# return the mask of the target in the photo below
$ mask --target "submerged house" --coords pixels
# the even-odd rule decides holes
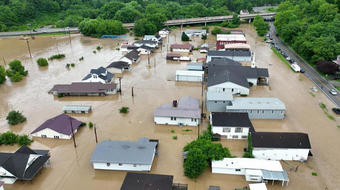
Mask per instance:
[[[162,38],[159,34],[155,35],[145,35],[143,39],[144,40],[150,40],[158,42],[158,43],[161,42]]]
[[[105,68],[110,72],[113,73],[120,73],[120,74],[126,71],[129,71],[131,68],[129,63],[124,61],[115,61],[113,62]]]
[[[62,97],[65,96],[100,96],[111,95],[116,94],[119,90],[119,86],[113,83],[105,84],[98,82],[74,82],[70,84],[60,84],[54,85],[54,86],[49,92],[56,96]]]
[[[157,108],[156,109],[154,113],[154,122],[157,124],[176,125],[183,126],[181,125],[194,126],[198,126],[200,123],[201,116],[200,103],[199,99],[198,99],[191,97],[183,97],[178,100],[174,100],[172,104],[164,104]]]
[[[227,58],[231,59],[235,61],[244,62],[250,62],[252,59],[252,54],[250,50],[234,49],[233,50],[217,51],[208,51],[207,56],[207,62],[209,62],[214,58]]]
[[[91,106],[83,105],[64,105],[62,111],[63,109],[63,113],[87,113],[91,112],[92,108]]]
[[[158,142],[150,140],[146,138],[140,138],[138,142],[126,141],[118,141],[106,140],[99,143],[96,147],[93,153],[90,161],[93,165],[93,169],[111,170],[134,171],[151,171],[152,165],[158,144]]]
[[[235,32],[231,31],[231,34],[217,34],[216,39],[216,48],[217,50],[224,49],[225,44],[229,44],[242,43],[246,44],[247,42],[246,38],[243,32]]]
[[[190,82],[202,82],[204,78],[204,71],[187,70],[176,70],[175,80],[177,81]]]
[[[85,82],[100,82],[105,84],[106,83],[111,83],[114,76],[113,74],[109,72],[104,67],[100,67],[97,69],[91,69],[90,73],[83,78],[82,81]]]
[[[286,109],[285,105],[280,99],[276,98],[269,98],[263,97],[259,98],[243,97],[245,98],[240,97],[238,98],[234,98],[231,105],[227,105],[226,107],[226,111],[229,112],[247,112],[249,116],[250,119],[282,119],[285,117]]]
[[[24,146],[20,147],[17,151],[13,153],[9,153],[1,152],[0,155],[0,170],[1,174],[0,176],[0,180],[6,184],[12,184],[18,180],[31,181],[38,174],[41,169],[49,163],[50,154],[49,156],[49,150],[33,150],[24,145]]]
[[[274,160],[284,160],[303,161],[307,161],[309,155],[310,155],[311,146],[308,135],[309,134],[303,133],[276,132],[275,132],[257,132],[252,134],[252,139],[253,153],[254,157],[259,159]]]
[[[121,61],[127,62],[127,63],[131,65],[131,64],[136,63],[139,61],[140,55],[139,57],[139,52],[135,49],[133,49],[133,50],[124,55],[120,60]]]
[[[171,44],[170,49],[173,52],[187,52],[187,53],[192,51],[193,47],[191,44],[187,43],[185,44]]]
[[[199,36],[207,35],[207,31],[203,29],[186,29],[184,33],[189,37],[197,36],[201,37]]]
[[[137,47],[146,46],[153,48],[158,48],[158,41],[148,40],[140,40],[133,43],[133,45]]]
[[[254,128],[249,118],[247,113],[243,113],[223,112],[212,112],[210,115],[210,122],[212,129],[213,134],[218,134],[222,137],[220,138],[233,139],[246,139],[248,138],[248,134],[251,133],[255,132]]]
[[[167,37],[167,36],[170,32],[171,31],[165,28],[164,28],[157,33],[163,38]]]
[[[217,161],[213,160],[211,165],[212,173],[224,174],[241,175],[245,175],[246,181],[257,182],[261,182],[278,181],[282,182],[282,187],[286,183],[288,186],[289,179],[286,171],[282,167],[279,161],[268,160],[264,160],[251,158],[225,158],[222,160]]]
[[[65,114],[61,114],[57,116],[50,119],[46,121],[33,131],[30,134],[34,137],[51,138],[58,139],[71,139],[72,136],[76,133],[77,133],[79,127],[81,126],[82,122],[76,119]]]
[[[134,173],[128,172],[124,180],[120,190],[173,190],[173,176],[169,175],[152,174],[140,173]]]

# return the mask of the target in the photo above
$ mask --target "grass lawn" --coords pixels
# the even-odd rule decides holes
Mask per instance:
[[[272,47],[271,50],[272,48],[272,50],[280,59],[282,61],[293,71],[293,70],[288,62],[278,50]]]

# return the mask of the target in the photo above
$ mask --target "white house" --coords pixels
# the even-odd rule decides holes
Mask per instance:
[[[46,121],[41,125],[33,131],[30,134],[34,137],[51,138],[58,139],[71,139],[72,135],[76,133],[79,127],[81,126],[82,122],[75,119],[65,114],[61,114],[57,116],[50,119]]]
[[[151,171],[152,165],[158,144],[158,142],[152,141],[146,138],[141,138],[138,142],[124,141],[118,141],[106,140],[99,143],[96,147],[93,153],[90,161],[93,165],[93,169],[111,170],[134,171]]]
[[[243,113],[221,112],[212,112],[210,115],[210,123],[212,127],[212,130],[213,134],[218,134],[222,137],[220,138],[235,139],[246,139],[248,138],[248,134],[251,133],[255,132],[255,131],[247,113]]]
[[[167,37],[167,36],[170,32],[170,30],[164,28],[164,29],[161,30],[157,33],[163,38]]]
[[[64,113],[87,113],[91,112],[92,108],[91,106],[83,105],[65,105],[62,110],[63,110]]]
[[[183,126],[181,125],[193,126],[197,126],[200,124],[201,112],[200,107],[200,103],[198,99],[190,97],[184,97],[178,100],[174,100],[172,104],[164,104],[157,108],[156,109],[154,113],[154,122],[157,124],[176,125]]]
[[[267,160],[256,159],[250,158],[225,158],[222,160],[217,161],[215,160],[211,162],[212,173],[219,174],[245,175],[246,181],[259,182],[265,182],[270,180],[277,181],[281,181],[283,186],[284,182],[289,182],[288,176],[286,172],[282,167],[279,161]]]
[[[171,44],[170,49],[173,52],[184,52],[188,53],[192,51],[193,47],[191,44],[187,43],[185,44]]]
[[[49,158],[50,158],[48,150],[33,150],[24,145],[20,148],[14,153],[8,153],[0,152],[0,158],[1,162],[0,163],[0,188],[4,184],[12,184],[16,182],[14,181],[20,180],[31,181],[38,173],[43,167],[49,163]]]
[[[303,161],[307,161],[311,149],[311,145],[309,139],[308,134],[302,133],[273,132],[256,132],[252,134],[252,139],[253,153],[254,157],[259,159],[274,160],[284,160]]]
[[[109,72],[103,67],[99,67],[98,69],[91,69],[90,73],[83,78],[82,81],[83,82],[100,82],[104,84],[109,83],[111,83],[114,76],[113,74]]]
[[[215,58],[227,58],[231,59],[235,61],[244,62],[251,62],[252,58],[252,54],[251,51],[247,50],[239,49],[233,49],[233,50],[215,51],[208,51],[207,56],[207,60],[205,61],[209,62],[213,60]],[[224,46],[226,45],[223,45],[223,47],[219,49],[223,49],[225,48]]]
[[[191,82],[202,82],[204,77],[204,71],[200,71],[186,70],[177,70],[176,73],[175,79],[176,81]]]
[[[250,12],[246,9],[242,9],[241,11],[240,9],[240,15],[248,15],[249,13]]]
[[[206,30],[202,29],[189,29],[185,31],[185,34],[189,37],[198,36],[207,35],[207,34]]]
[[[161,36],[159,35],[145,35],[143,39],[144,40],[151,40],[156,42],[160,42],[161,40]]]
[[[145,45],[143,46],[153,47],[151,48],[156,48],[158,47],[158,43],[157,41],[147,40],[140,40],[135,42],[134,41],[134,46],[139,47]]]
[[[127,63],[131,65],[131,64],[136,63],[139,61],[140,55],[139,57],[139,52],[137,50],[133,50],[129,52],[123,56],[120,60],[121,61],[127,62]]]
[[[143,45],[141,46],[136,50],[138,51],[140,55],[148,55],[152,53],[150,52],[152,52],[154,48],[152,48],[148,46]]]

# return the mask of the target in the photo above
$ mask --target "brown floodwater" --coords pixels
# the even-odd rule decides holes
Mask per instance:
[[[147,56],[143,56],[139,63],[133,65],[131,72],[125,73],[122,80],[122,95],[99,97],[72,97],[56,98],[47,93],[54,84],[79,81],[88,73],[90,69],[108,65],[113,60],[120,58],[124,54],[115,49],[126,39],[99,39],[89,38],[78,34],[71,37],[71,44],[68,36],[41,36],[29,41],[33,59],[30,58],[25,41],[17,37],[0,39],[0,64],[4,65],[3,58],[7,64],[12,59],[20,59],[29,72],[29,76],[19,83],[12,83],[8,80],[0,88],[0,132],[11,130],[17,133],[28,134],[46,120],[61,113],[62,107],[69,104],[81,104],[92,105],[93,113],[84,115],[71,115],[84,122],[91,121],[96,124],[99,141],[108,139],[115,140],[137,140],[141,137],[160,139],[159,153],[154,162],[151,173],[174,175],[174,183],[189,184],[189,190],[206,190],[211,185],[220,185],[222,190],[226,190],[243,187],[248,184],[242,176],[212,174],[209,167],[196,181],[185,177],[183,171],[182,150],[185,145],[197,137],[197,127],[184,127],[155,125],[153,121],[153,111],[159,105],[184,96],[192,96],[201,99],[201,84],[177,83],[173,81],[176,69],[185,69],[186,64],[182,62],[167,62],[165,58],[168,47],[166,38],[163,46],[150,56],[150,63]],[[282,162],[288,173],[291,182],[283,188],[280,184],[268,185],[269,190],[285,189],[289,190],[306,189],[310,190],[339,189],[340,183],[340,166],[338,162],[340,155],[338,148],[340,144],[340,129],[336,127],[338,121],[329,120],[319,106],[320,101],[325,103],[329,110],[334,105],[320,92],[315,93],[315,97],[311,96],[309,88],[314,84],[303,75],[294,73],[272,53],[270,47],[261,40],[250,25],[244,25],[240,27],[246,34],[248,42],[256,53],[256,62],[259,67],[268,67],[270,75],[270,86],[252,87],[250,96],[257,97],[263,96],[280,98],[287,106],[287,117],[282,120],[252,120],[255,130],[262,131],[299,131],[308,133],[311,141],[314,156],[305,163],[295,162]],[[51,164],[49,168],[43,168],[32,182],[24,182],[18,181],[12,185],[5,185],[5,189],[33,190],[44,189],[119,189],[127,172],[94,170],[90,162],[90,158],[96,145],[93,129],[84,126],[76,135],[77,148],[73,147],[72,140],[59,140],[35,138],[31,148],[47,149],[51,150]],[[13,109],[20,110],[27,118],[27,122],[16,126],[9,126],[5,119],[8,112]],[[243,148],[247,146],[247,141],[240,141],[222,140],[222,144],[230,148],[232,154],[238,156],[243,155]],[[61,60],[50,61],[48,68],[39,68],[35,61],[40,57],[47,57],[58,53],[63,53],[67,56]],[[181,30],[173,30],[169,38],[170,43],[180,43]],[[0,146],[0,151],[15,151],[18,146]],[[123,106],[127,106],[131,109],[127,115],[120,114],[118,109]],[[211,48],[215,43],[216,37],[210,35],[207,40]],[[204,42],[196,37],[191,43],[196,47]],[[206,56],[195,51],[190,55],[193,59]],[[200,127],[200,131],[206,128],[209,121],[205,120]],[[68,69],[64,66],[68,63],[75,63],[75,67]],[[97,46],[103,46],[102,50],[93,53]],[[130,96],[132,86],[134,90],[134,97]],[[312,176],[312,172],[317,172],[319,176]],[[187,133],[182,129],[193,129]],[[84,61],[78,61],[83,55]],[[178,140],[171,139],[176,135]],[[133,37],[127,37],[131,41]],[[171,133],[172,128],[175,132]]]

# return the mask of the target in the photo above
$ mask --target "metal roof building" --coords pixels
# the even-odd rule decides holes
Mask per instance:
[[[91,106],[83,105],[67,105],[63,107],[63,112],[66,113],[89,113],[91,110]]]
[[[229,112],[246,112],[249,114],[249,118],[252,119],[283,119],[285,116],[286,109],[285,105],[282,101],[277,98],[251,98],[245,97],[247,98],[236,98],[232,101],[232,105],[227,105],[226,107],[226,111]]]

